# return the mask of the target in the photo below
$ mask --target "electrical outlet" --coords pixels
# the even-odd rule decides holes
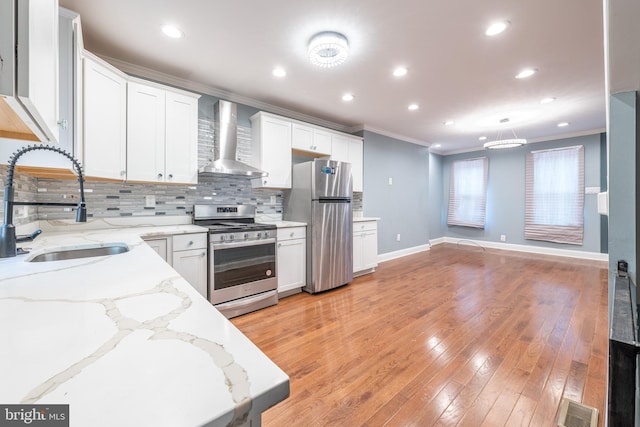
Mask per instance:
[[[156,206],[156,202],[155,197],[154,195],[149,195],[145,196],[145,207],[154,207]]]
[[[276,196],[275,195],[271,195],[273,196],[270,196],[270,204],[275,205],[277,202]]]
[[[501,234],[500,237],[500,241],[505,242],[506,240],[506,236],[505,234]]]
[[[396,239],[396,241],[399,241],[397,242],[401,241],[401,235],[399,234],[397,234]]]
[[[388,180],[388,185],[390,185],[390,187],[393,183],[392,177],[389,177]]]

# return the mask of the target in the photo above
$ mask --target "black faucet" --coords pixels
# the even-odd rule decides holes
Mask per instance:
[[[23,148],[14,153],[9,160],[9,167],[4,194],[4,222],[0,228],[0,258],[16,257],[17,253],[16,242],[31,241],[40,234],[40,229],[28,236],[16,237],[15,230],[13,223],[13,206],[77,206],[76,222],[86,222],[86,210],[83,183],[84,179],[82,169],[80,163],[71,155],[65,151],[59,148],[46,145],[35,145]],[[56,152],[66,157],[72,162],[76,172],[77,172],[80,192],[80,199],[78,203],[32,202],[14,202],[13,179],[14,171],[17,160],[25,153],[37,150],[44,150]]]

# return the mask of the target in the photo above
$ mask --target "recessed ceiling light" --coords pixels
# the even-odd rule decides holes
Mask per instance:
[[[354,99],[354,95],[349,93],[347,93],[343,95],[342,98],[343,101],[352,101]]]
[[[412,105],[411,103],[408,107],[409,110],[417,110],[419,107],[419,105],[414,103]]]
[[[272,74],[277,77],[285,77],[286,75],[286,70],[280,67],[278,67],[273,69]]]
[[[396,67],[398,68],[394,69],[393,74],[396,77],[401,77],[406,75],[408,71],[407,68],[403,67]]]
[[[167,36],[171,38],[175,38],[176,39],[184,37],[184,33],[180,30],[174,26],[170,25],[164,25],[162,28],[162,32]]]
[[[493,36],[501,33],[510,25],[510,21],[504,21],[502,22],[497,22],[490,25],[484,33],[488,36]]]
[[[550,103],[556,100],[556,98],[552,97],[548,97],[543,99],[540,101],[540,104],[545,104]]]
[[[562,123],[558,123],[557,126],[560,127],[565,127],[569,125],[569,123],[567,122],[560,122]]]
[[[441,148],[442,144],[436,144],[432,147],[437,148]]]
[[[443,124],[446,126],[450,126],[454,124],[455,122],[452,120],[447,120],[449,121],[445,121]]]
[[[533,68],[526,68],[528,69],[523,69],[520,73],[515,76],[516,79],[523,79],[529,77],[533,75],[537,72],[537,69]]]
[[[487,139],[487,137],[485,136],[480,136],[479,139],[481,141],[483,141]]]

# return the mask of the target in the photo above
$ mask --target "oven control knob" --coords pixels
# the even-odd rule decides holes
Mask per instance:
[[[265,239],[269,237],[269,232],[267,231],[265,231],[264,236]]]
[[[229,240],[234,240],[234,235],[232,234],[229,235]]]
[[[249,233],[244,233],[244,239],[247,240],[249,239]]]
[[[224,241],[225,240],[225,236],[223,235],[220,236],[220,241]]]

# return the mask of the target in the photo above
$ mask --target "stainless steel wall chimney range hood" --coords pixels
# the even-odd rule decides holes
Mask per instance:
[[[214,108],[215,118],[219,126],[219,131],[217,135],[218,149],[218,155],[213,162],[201,168],[200,173],[206,175],[224,175],[243,176],[249,178],[255,178],[268,176],[268,173],[241,162],[237,161],[237,108],[236,104],[220,99]]]

